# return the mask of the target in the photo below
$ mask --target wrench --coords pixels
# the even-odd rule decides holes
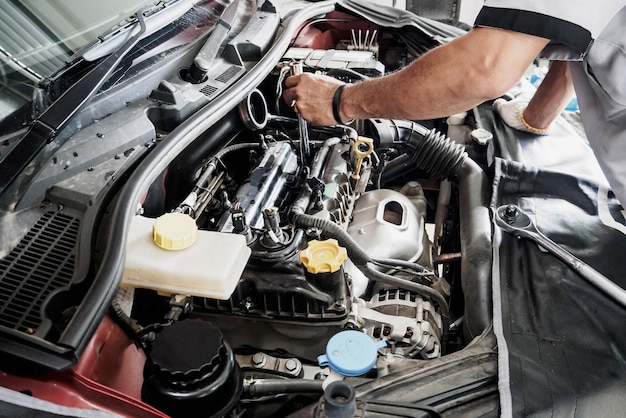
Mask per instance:
[[[303,118],[299,112],[297,116],[298,120],[299,132],[299,137],[300,152],[301,162],[303,166],[307,166],[309,162],[310,156],[310,142],[308,132],[308,124],[304,118]],[[302,74],[303,70],[303,66],[302,61],[291,63],[291,75],[297,75]]]
[[[510,204],[501,206],[496,210],[495,217],[496,224],[503,230],[519,238],[525,238],[531,240],[551,253],[564,262],[582,277],[614,300],[622,306],[626,308],[626,291],[614,283],[608,278],[589,265],[579,259],[559,245],[544,235],[538,230],[528,214],[516,205]]]

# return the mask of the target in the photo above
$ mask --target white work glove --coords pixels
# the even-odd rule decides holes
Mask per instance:
[[[499,114],[505,123],[514,129],[539,135],[548,135],[548,129],[540,129],[534,128],[523,121],[522,116],[524,111],[528,105],[531,97],[523,94],[509,100],[499,98],[493,102],[493,106]]]

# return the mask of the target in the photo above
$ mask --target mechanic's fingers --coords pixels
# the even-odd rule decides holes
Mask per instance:
[[[301,81],[301,76],[307,73],[302,73],[304,74],[299,74],[293,75],[290,76],[285,79],[285,85],[287,88],[291,88],[297,86]]]
[[[496,110],[501,111],[503,106],[507,103],[508,103],[508,101],[502,98],[499,98],[495,100],[492,105]]]
[[[282,97],[285,103],[291,107],[293,106],[293,104],[291,104],[297,100],[293,91],[287,90],[286,89],[283,93]]]
[[[285,103],[290,107],[294,107],[295,103],[298,99],[297,91],[297,87],[300,82],[300,75],[296,75],[285,78],[285,89],[282,96]]]
[[[293,86],[292,88],[288,88],[283,91],[283,95],[282,96],[284,101],[288,106],[293,107],[298,98],[296,90]]]

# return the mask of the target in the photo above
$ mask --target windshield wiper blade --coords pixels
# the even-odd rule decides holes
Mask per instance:
[[[140,25],[140,29],[136,32],[118,49],[101,62],[79,81],[73,85],[57,100],[53,103],[37,118],[23,137],[0,164],[0,193],[2,193],[45,145],[53,141],[57,133],[64,128],[73,117],[89,103],[111,74],[118,66],[124,58],[141,39],[146,31],[146,26],[144,13],[146,9],[142,9],[135,14]]]

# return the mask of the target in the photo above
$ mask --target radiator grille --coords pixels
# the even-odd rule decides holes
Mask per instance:
[[[61,213],[46,212],[22,240],[4,259],[0,260],[0,325],[28,333],[35,333],[42,320],[42,306],[48,296],[54,291],[69,284],[73,275],[75,260],[75,250],[80,223],[78,219]]]

